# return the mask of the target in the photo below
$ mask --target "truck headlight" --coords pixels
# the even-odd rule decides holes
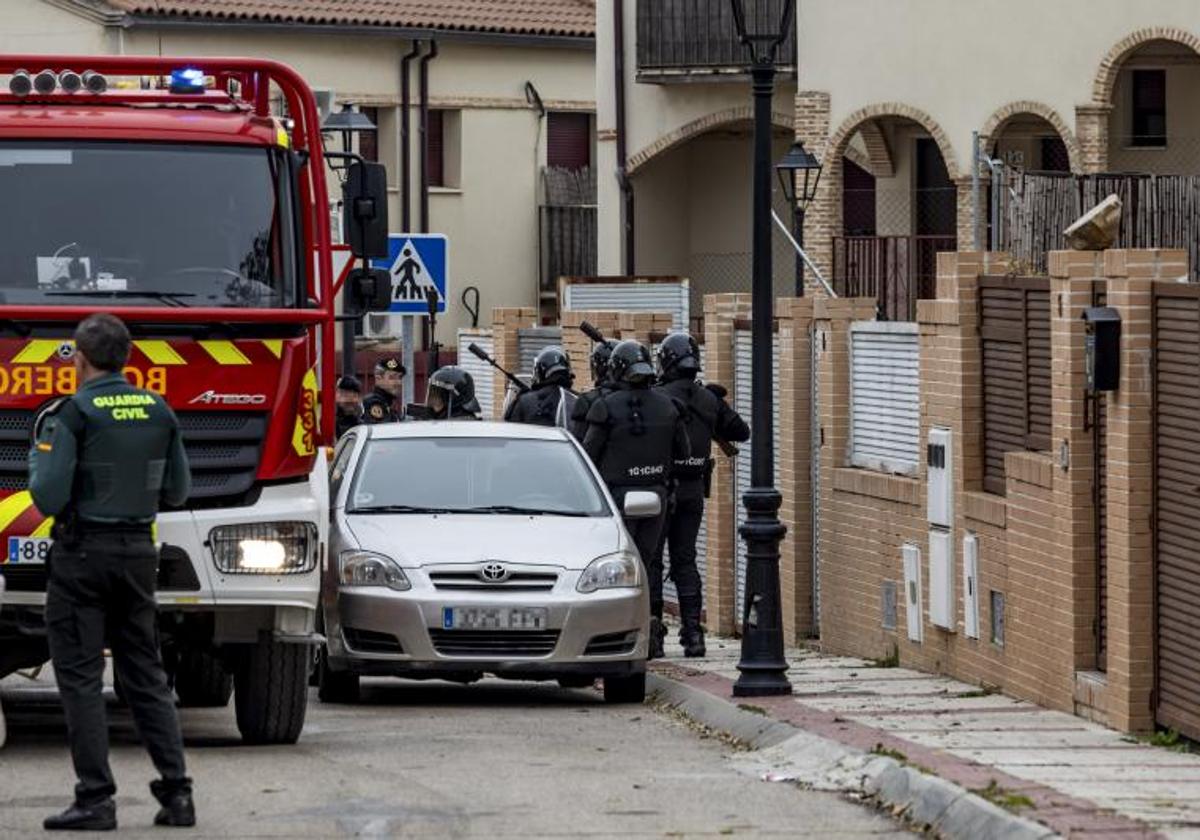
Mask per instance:
[[[307,522],[273,522],[269,523],[249,523],[216,527],[209,534],[209,544],[217,570],[226,574],[290,575],[310,572],[315,568],[318,548],[317,530],[314,524]]]
[[[582,574],[577,585],[577,591],[585,594],[608,588],[636,588],[641,585],[640,562],[637,555],[629,552],[621,552],[602,556],[591,562]]]
[[[396,591],[405,591],[411,589],[411,584],[403,571],[390,557],[369,551],[353,550],[342,552],[339,556],[339,580],[342,585],[353,586],[385,586]]]

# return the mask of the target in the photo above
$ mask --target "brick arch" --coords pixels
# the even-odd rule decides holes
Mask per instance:
[[[1117,77],[1123,64],[1134,51],[1149,42],[1161,40],[1181,44],[1200,55],[1200,37],[1190,31],[1174,27],[1149,27],[1134,31],[1112,47],[1101,62],[1094,80],[1092,100],[1092,104],[1098,106],[1107,106],[1112,104],[1112,97]]]
[[[942,155],[951,181],[956,181],[960,175],[958,160],[949,137],[941,126],[927,113],[914,107],[900,103],[881,103],[862,108],[849,115],[831,136],[827,144],[824,159],[831,162],[838,159],[843,155],[852,137],[864,124],[879,118],[902,118],[915,122],[923,127],[936,142]]]
[[[725,109],[691,121],[658,138],[653,142],[630,156],[627,163],[627,174],[632,175],[652,160],[700,135],[733,123],[752,121],[754,117],[752,105],[743,105]],[[772,111],[772,122],[774,126],[791,131],[794,127],[793,116],[788,113]]]
[[[980,132],[981,138],[987,141],[988,146],[1002,134],[1005,127],[1014,118],[1025,115],[1037,116],[1049,124],[1064,142],[1068,152],[1070,168],[1072,172],[1080,172],[1083,168],[1083,152],[1077,138],[1060,115],[1055,110],[1044,104],[1032,101],[1018,101],[1007,104],[999,109],[988,118]]]

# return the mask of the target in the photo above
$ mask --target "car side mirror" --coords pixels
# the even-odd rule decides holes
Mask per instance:
[[[646,491],[634,491],[626,493],[624,501],[624,516],[631,519],[642,518],[651,518],[660,515],[662,511],[662,500],[657,493]]]
[[[353,314],[364,314],[368,312],[383,312],[390,308],[392,297],[391,274],[385,269],[365,269],[359,268],[352,271],[346,280],[346,310]]]
[[[344,239],[349,245],[354,256],[358,258],[382,258],[388,256],[388,225],[386,169],[382,164],[356,161],[350,165],[343,187],[343,199]]]

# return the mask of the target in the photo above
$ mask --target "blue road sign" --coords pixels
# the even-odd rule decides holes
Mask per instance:
[[[448,290],[448,240],[443,234],[389,234],[389,254],[387,258],[373,261],[373,267],[388,270],[392,280],[392,301],[389,311],[393,313],[428,314],[427,293],[430,288],[436,289],[438,296],[437,313],[445,312]]]

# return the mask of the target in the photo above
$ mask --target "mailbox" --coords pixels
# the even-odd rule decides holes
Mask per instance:
[[[1086,323],[1086,370],[1088,391],[1094,392],[1115,391],[1119,388],[1121,319],[1117,310],[1110,307],[1093,307],[1085,310],[1083,316]]]

